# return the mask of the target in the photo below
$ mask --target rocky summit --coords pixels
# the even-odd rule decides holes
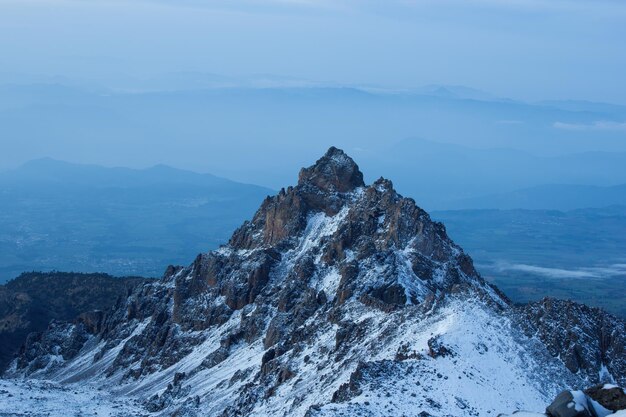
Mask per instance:
[[[139,286],[96,320],[87,313],[71,322],[55,322],[41,336],[29,338],[0,383],[0,416],[11,406],[7,400],[37,392],[35,409],[26,402],[13,401],[12,412],[27,414],[33,410],[51,415],[66,415],[68,409],[85,414],[172,416],[494,416],[519,410],[542,412],[560,392],[605,383],[626,385],[625,322],[602,311],[567,302],[546,300],[526,306],[516,306],[478,274],[469,256],[448,237],[444,225],[433,221],[412,199],[399,196],[390,181],[382,178],[367,186],[356,163],[340,149],[332,148],[312,166],[301,170],[297,185],[266,198],[252,219],[244,223],[219,250],[199,255],[188,267],[169,266],[163,278]]]

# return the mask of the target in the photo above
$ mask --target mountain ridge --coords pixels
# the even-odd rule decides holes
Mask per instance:
[[[141,286],[109,312],[96,328],[88,321],[55,324],[38,339],[26,344],[6,376],[48,380],[58,384],[106,387],[104,395],[128,399],[127,410],[136,410],[138,400],[153,415],[272,415],[326,416],[347,415],[482,415],[520,409],[538,410],[563,389],[608,378],[624,384],[624,322],[600,312],[605,330],[601,344],[594,336],[597,325],[590,319],[581,353],[586,360],[575,363],[579,372],[573,373],[558,355],[548,350],[546,341],[528,336],[516,320],[528,321],[499,290],[484,281],[462,249],[448,238],[444,225],[435,221],[411,199],[400,196],[386,178],[366,186],[357,164],[341,150],[332,148],[312,166],[301,170],[298,184],[265,199],[253,217],[234,232],[228,243],[215,251],[199,255],[188,267],[170,266],[162,279]],[[559,323],[560,316],[540,314],[547,309],[541,306],[528,315]],[[587,320],[588,311],[573,308],[573,321]],[[563,349],[580,350],[575,336]],[[545,330],[544,338],[559,337]]]
[[[20,181],[50,181],[74,184],[87,184],[91,185],[89,175],[95,175],[109,186],[139,186],[154,183],[183,182],[201,185],[223,185],[227,184],[265,188],[268,192],[270,189],[265,187],[237,182],[208,173],[199,173],[174,167],[164,164],[158,164],[143,168],[107,167],[96,164],[77,163],[64,161],[48,157],[29,160],[17,168],[0,172],[0,180],[8,181],[12,179]]]

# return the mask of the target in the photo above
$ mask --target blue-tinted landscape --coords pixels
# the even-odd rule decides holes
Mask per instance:
[[[126,417],[451,417],[626,417],[626,1],[617,0],[0,0],[0,416],[47,417],[90,416]]]

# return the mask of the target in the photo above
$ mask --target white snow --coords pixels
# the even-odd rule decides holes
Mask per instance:
[[[327,216],[325,213],[321,212],[316,213],[309,218],[308,222],[299,246],[296,250],[296,259],[300,257],[311,249],[319,246],[320,240],[324,237],[333,235],[337,230],[342,221],[344,220],[348,213],[350,208],[347,204],[340,212],[333,216]]]
[[[332,267],[328,271],[317,283],[313,285],[318,291],[323,290],[326,295],[331,297],[335,295],[341,279],[339,272],[336,267]]]
[[[396,261],[398,265],[397,278],[399,284],[404,288],[407,301],[407,304],[412,304],[412,299],[413,297],[417,298],[420,302],[424,300],[426,296],[432,292],[423,281],[422,279],[415,274],[412,268],[411,262],[407,254],[407,250],[402,251],[396,251]]]
[[[377,361],[392,360],[401,344],[409,344],[409,351],[416,351],[424,356],[422,359],[408,360],[398,365],[398,374],[389,374],[383,382],[362,388],[363,393],[347,403],[329,404],[322,408],[321,416],[332,416],[342,412],[346,415],[356,415],[367,404],[368,415],[415,415],[421,410],[437,415],[496,415],[504,411],[525,409],[541,415],[545,407],[564,386],[557,381],[546,384],[545,377],[541,372],[545,364],[534,361],[530,346],[521,345],[510,335],[508,320],[498,316],[481,305],[458,302],[450,304],[444,311],[418,322],[405,322],[398,327],[393,339],[384,341],[384,350],[377,350],[374,340],[382,340],[394,323],[388,315],[372,316],[373,321],[368,327],[371,331],[367,345],[355,346],[353,350],[362,356],[371,353],[370,360]],[[443,344],[454,352],[454,356],[439,357],[435,359],[428,357],[428,339],[437,336]],[[414,368],[409,373],[408,367]],[[345,373],[347,381],[349,373]]]
[[[421,353],[423,359],[410,359],[397,365],[398,374],[389,373],[382,382],[369,386],[361,386],[364,392],[347,403],[329,404],[322,407],[319,416],[333,416],[343,411],[345,415],[356,415],[367,405],[367,415],[415,415],[420,409],[435,415],[468,415],[470,409],[478,415],[496,415],[504,411],[526,409],[539,414],[556,394],[565,387],[565,380],[550,381],[543,373],[545,363],[535,360],[531,350],[534,346],[525,346],[511,336],[508,319],[497,316],[480,304],[452,303],[441,312],[418,321],[405,321],[381,312],[376,313],[353,301],[347,311],[367,329],[367,340],[350,348],[345,358],[361,358],[380,363],[393,358],[401,345],[408,344],[409,350]],[[280,387],[277,399],[264,404],[260,412],[272,415],[302,415],[310,404],[327,403],[339,384],[348,380],[357,363],[328,361],[323,348],[326,343],[329,349],[335,336],[331,328],[316,337],[321,347],[307,349],[301,356],[310,355],[310,363],[306,366],[301,361],[297,374],[300,384],[287,383]],[[447,347],[456,355],[433,359],[428,356],[428,339],[435,336]],[[293,399],[295,392],[307,393],[302,404],[296,406],[280,406],[280,400]],[[329,372],[333,375],[330,386],[324,382]],[[391,333],[391,339],[385,339]]]
[[[601,382],[604,381],[608,381],[612,383],[616,381],[609,371],[604,363],[603,362],[599,371],[599,379]]]
[[[573,407],[577,411],[581,411],[588,410],[588,404],[587,397],[585,396],[584,392],[577,390],[575,391],[571,391],[571,393],[573,397],[573,402],[568,403],[568,407],[572,408]]]
[[[601,404],[589,397],[587,398],[588,402],[595,413],[594,415],[597,417],[606,417],[612,413],[612,411],[607,409],[601,405]]]
[[[114,396],[103,390],[99,390],[87,384],[58,384],[46,381],[32,380],[8,380],[0,379],[0,416],[36,416],[63,417],[74,416],[123,417],[145,415],[145,410],[136,400],[123,397]]]

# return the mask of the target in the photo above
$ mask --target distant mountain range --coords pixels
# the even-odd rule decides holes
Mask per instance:
[[[625,186],[615,186],[626,183],[626,152],[588,152],[557,156],[537,156],[527,152],[511,149],[480,149],[422,139],[406,139],[366,158],[364,165],[377,175],[383,172],[391,172],[398,188],[404,195],[411,196],[424,206],[433,209],[498,208],[572,209],[590,207],[599,207],[626,202]],[[572,186],[551,185],[553,184],[576,184]]]
[[[112,168],[95,165],[70,163],[50,158],[42,158],[27,162],[17,169],[0,173],[0,185],[13,185],[38,187],[43,184],[51,186],[60,185],[74,187],[88,187],[97,189],[121,187],[125,188],[159,186],[208,187],[216,191],[225,190],[229,192],[260,187],[243,184],[209,174],[204,174],[173,168],[162,164],[144,169],[134,169],[119,167]]]
[[[0,174],[0,282],[13,278],[23,271],[40,270],[105,271],[113,274],[128,275],[160,276],[167,264],[183,262],[190,254],[222,243],[241,220],[252,213],[254,209],[271,190],[258,186],[243,184],[206,174],[198,174],[161,165],[142,170],[73,164],[49,159],[30,161],[17,169]]]
[[[331,144],[338,144],[358,156],[369,175],[381,175],[388,171],[376,168],[376,157],[383,156],[399,140],[418,137],[459,146],[464,154],[473,149],[508,149],[512,153],[500,165],[506,168],[509,162],[522,169],[527,159],[589,152],[612,153],[626,152],[626,106],[575,101],[557,101],[530,103],[500,98],[468,87],[435,85],[417,89],[392,91],[370,87],[311,85],[295,80],[283,80],[262,76],[252,83],[242,83],[200,74],[195,77],[174,74],[171,80],[135,90],[48,83],[20,85],[0,85],[0,137],[11,140],[11,152],[0,154],[0,170],[37,157],[49,156],[61,159],[127,166],[149,166],[159,162],[196,171],[207,171],[226,178],[278,188],[292,182],[291,173]],[[413,148],[405,143],[399,145],[398,151],[407,161],[403,176],[410,175],[416,164],[410,165],[411,158],[420,162],[421,147]],[[472,180],[467,174],[488,169],[470,165],[457,180]],[[432,162],[452,169],[457,160],[442,158]],[[548,182],[556,184],[581,184],[558,176]],[[547,183],[515,181],[518,189]],[[538,177],[537,165],[529,165],[523,173]],[[545,166],[555,169],[561,161],[548,159]],[[511,189],[478,190],[483,194],[515,190]],[[508,170],[496,174],[507,180]],[[613,183],[584,183],[588,185],[617,185]],[[626,178],[617,174],[615,181],[626,182]],[[401,184],[402,178],[394,175],[395,182]],[[499,161],[486,159],[497,166]],[[472,153],[470,159],[480,156]]]

